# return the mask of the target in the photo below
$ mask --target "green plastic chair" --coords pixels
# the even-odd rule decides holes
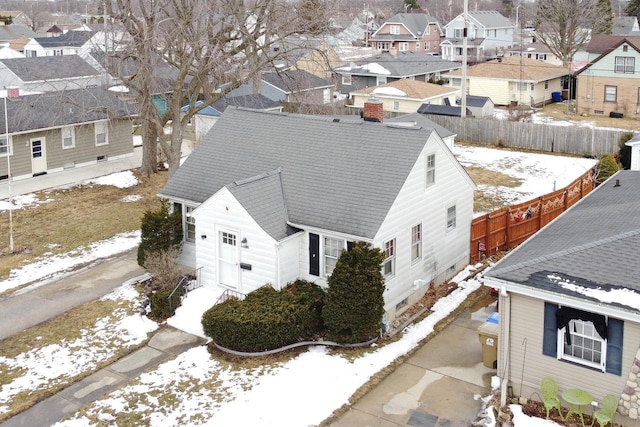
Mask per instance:
[[[551,409],[556,408],[559,413],[561,418],[563,418],[561,410],[561,405],[560,400],[558,397],[558,386],[555,380],[549,377],[546,377],[541,380],[540,389],[541,390],[543,403],[546,411],[546,417],[548,420]]]
[[[594,425],[597,420],[600,427],[604,427],[608,424],[613,422],[613,418],[618,406],[618,396],[610,394],[604,397],[602,401],[600,409],[599,409],[593,413],[593,417],[592,426]]]

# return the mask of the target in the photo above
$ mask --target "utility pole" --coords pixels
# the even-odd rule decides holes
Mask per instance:
[[[461,94],[461,118],[466,118],[466,108],[467,102],[466,98],[467,84],[467,41],[468,33],[467,35],[468,27],[468,0],[464,0],[463,18],[464,22],[463,35],[463,56],[462,71]]]

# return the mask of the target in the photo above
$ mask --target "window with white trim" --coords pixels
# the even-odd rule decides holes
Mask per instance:
[[[435,182],[435,153],[433,153],[426,156],[426,186],[428,187],[434,184]]]
[[[447,231],[449,231],[455,229],[456,225],[456,206],[454,205],[447,209]]]
[[[464,29],[462,28],[457,28],[455,29],[454,30],[454,38],[460,38],[464,37]]]
[[[400,34],[400,29],[399,25],[390,25],[390,34],[396,35]]]
[[[400,42],[399,45],[399,50],[400,52],[404,52],[409,50],[409,46],[408,42]]]
[[[7,139],[5,136],[1,136],[3,137],[0,137],[0,157],[5,157],[9,154],[11,153],[11,144],[7,143]],[[10,143],[10,138],[9,141]]]
[[[615,86],[605,85],[604,101],[607,102],[616,102],[617,98],[617,86]]]
[[[399,111],[399,101],[394,101],[393,104],[393,110],[397,111],[398,109]]]
[[[325,276],[329,276],[332,272],[342,251],[344,248],[344,240],[325,237],[324,240],[324,270]]]
[[[415,262],[421,259],[422,255],[421,245],[422,243],[422,229],[421,224],[416,224],[418,225],[413,226],[411,230],[411,261]]]
[[[378,50],[384,51],[388,51],[389,49],[389,42],[378,42]]]
[[[395,238],[385,242],[384,245],[384,250],[386,257],[383,263],[383,267],[382,272],[385,277],[390,277],[395,275]]]
[[[376,78],[377,82],[377,86],[378,85],[386,84],[387,82],[387,77],[385,76],[377,76]]]
[[[186,242],[195,242],[196,230],[195,219],[192,215],[192,213],[195,209],[194,207],[186,206],[185,213],[185,225],[184,227],[185,231],[184,233]]]
[[[430,41],[426,41],[424,44],[424,47],[425,51],[429,51],[430,49]]]
[[[558,353],[562,359],[596,368],[604,371],[604,362],[606,359],[606,340],[599,335],[594,325],[591,321],[586,321],[578,319],[571,319],[566,326],[559,330],[558,339]]]
[[[98,122],[94,124],[95,134],[95,146],[108,145],[108,133],[107,122]]]
[[[614,69],[615,73],[619,73],[632,74],[635,72],[635,57],[625,57],[615,56],[615,67]]]
[[[348,74],[343,74],[342,77],[342,84],[345,85],[351,85],[352,83],[352,76]]]
[[[62,127],[62,148],[65,149],[71,148],[75,147],[75,128],[72,126]]]

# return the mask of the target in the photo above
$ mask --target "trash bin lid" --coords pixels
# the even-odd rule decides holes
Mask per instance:
[[[494,312],[487,318],[486,322],[498,324],[500,316],[499,317],[499,312]]]

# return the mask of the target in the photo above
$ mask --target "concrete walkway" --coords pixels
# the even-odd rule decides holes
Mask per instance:
[[[478,328],[496,308],[494,303],[487,306],[476,306],[462,312],[447,326],[420,348],[408,359],[365,395],[336,420],[328,424],[331,427],[351,427],[355,426],[384,427],[412,426],[417,427],[471,427],[482,409],[482,401],[478,398],[489,396],[491,389],[491,377],[496,374],[496,370],[485,367],[482,362],[483,352],[478,333]]]
[[[76,412],[85,405],[120,387],[143,372],[151,369],[162,363],[191,348],[204,344],[204,340],[195,336],[170,327],[163,327],[154,335],[146,346],[117,361],[111,365],[98,371],[8,420],[0,425],[6,427],[26,426],[31,427],[47,427]]]

